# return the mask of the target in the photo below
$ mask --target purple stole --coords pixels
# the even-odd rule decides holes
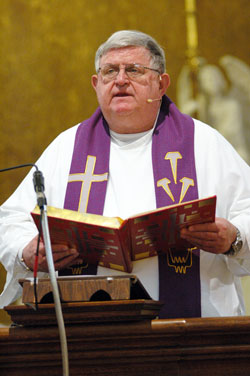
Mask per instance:
[[[192,200],[198,198],[198,192],[194,153],[194,122],[189,116],[182,114],[168,97],[164,96],[162,102],[161,108],[158,119],[153,135],[152,148],[152,156],[157,208]],[[108,126],[99,107],[92,117],[80,124],[77,131],[65,199],[64,208],[79,211],[97,214],[103,214],[109,168],[110,138]],[[182,251],[170,249],[159,255],[159,299],[165,303],[160,314],[160,318],[201,317],[200,288],[200,268],[199,251],[189,250]],[[87,269],[85,274],[95,274],[97,265]]]

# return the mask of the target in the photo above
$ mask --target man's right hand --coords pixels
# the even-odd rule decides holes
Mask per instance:
[[[52,244],[52,248],[55,270],[63,269],[75,264],[81,263],[83,261],[79,257],[79,252],[75,248],[71,248],[66,245],[56,244]],[[33,271],[35,259],[37,246],[38,235],[36,237],[32,239],[30,243],[23,249],[22,257],[26,265]],[[41,240],[39,246],[38,267],[38,271],[44,272],[48,272],[48,264],[47,264],[45,248],[44,244]]]

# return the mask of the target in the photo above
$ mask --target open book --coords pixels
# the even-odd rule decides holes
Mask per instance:
[[[82,259],[89,264],[98,262],[102,266],[126,272],[132,272],[132,261],[153,256],[165,251],[169,248],[174,249],[182,249],[190,247],[190,244],[180,238],[180,227],[187,226],[193,224],[211,222],[215,221],[216,195],[208,198],[195,200],[183,203],[160,208],[133,216],[124,220],[118,217],[107,217],[99,215],[78,212],[65,209],[59,209],[47,206],[48,221],[51,240],[52,243],[66,244],[72,247],[77,248]],[[40,208],[36,207],[31,214],[37,226],[39,225]]]

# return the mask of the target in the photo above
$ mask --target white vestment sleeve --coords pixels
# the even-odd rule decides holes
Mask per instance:
[[[196,126],[195,130],[196,134],[195,137],[196,141],[195,145],[196,163],[198,184],[199,194],[201,198],[216,194],[217,196],[217,207],[216,216],[228,219],[231,222],[240,230],[243,240],[243,247],[239,254],[235,257],[223,256],[228,268],[234,275],[241,276],[246,275],[250,273],[250,181],[250,167],[242,159],[234,149],[217,131],[198,121],[195,121]]]
[[[10,198],[0,207],[0,260],[7,272],[7,278],[5,288],[0,297],[0,307],[7,305],[16,299],[21,295],[22,291],[17,279],[33,276],[32,272],[28,272],[20,262],[20,256],[24,247],[37,235],[37,229],[30,214],[36,204],[36,196],[33,185],[33,175],[34,169],[32,169]],[[64,199],[68,176],[71,160],[75,134],[77,127],[76,126],[60,134],[48,147],[36,163],[39,170],[43,173],[45,181],[45,194],[47,198],[47,204],[55,207],[62,208],[64,203]],[[40,277],[45,273],[39,273]]]

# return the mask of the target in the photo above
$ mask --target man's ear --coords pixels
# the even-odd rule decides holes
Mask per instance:
[[[96,90],[96,88],[98,81],[98,76],[97,75],[93,75],[91,78],[91,83],[93,88]]]
[[[160,76],[159,85],[161,95],[164,95],[167,90],[168,86],[169,88],[170,82],[170,76],[166,73],[164,73]]]

